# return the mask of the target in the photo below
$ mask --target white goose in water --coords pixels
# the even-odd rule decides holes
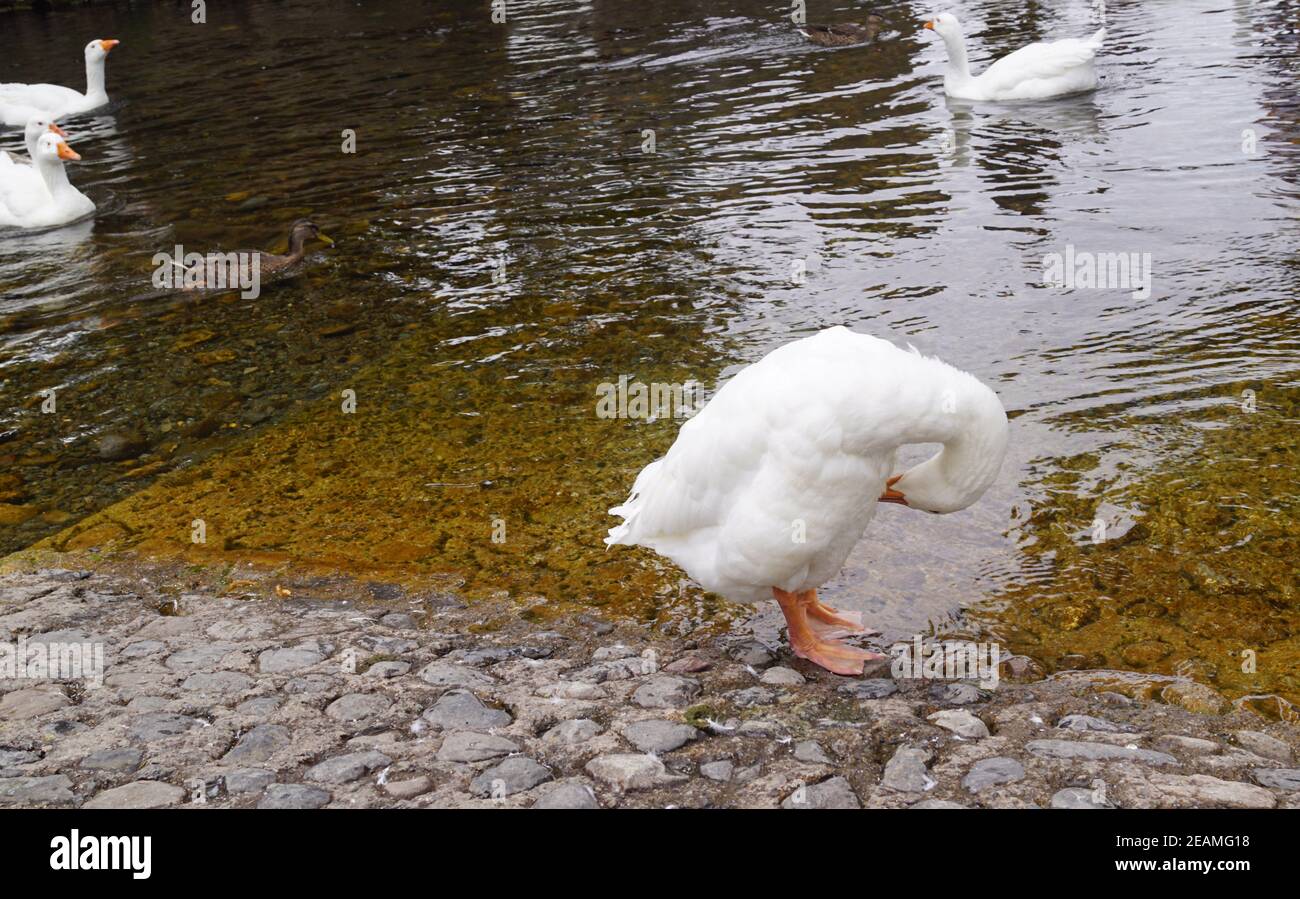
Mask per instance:
[[[37,142],[34,165],[40,176],[40,183],[35,185],[25,181],[0,181],[0,226],[14,226],[24,228],[41,228],[66,224],[94,212],[95,204],[69,182],[64,166],[64,160],[80,160],[80,156],[56,134],[46,133]]]
[[[38,141],[47,132],[66,138],[66,132],[54,122],[42,116],[35,116],[27,123],[24,133],[24,141],[28,156],[25,160],[10,152],[0,151],[0,185],[23,180],[34,185],[41,184],[41,177],[36,167],[32,164],[36,158]]]
[[[954,98],[981,101],[1044,99],[1094,90],[1099,84],[1094,62],[1095,55],[1103,43],[1106,33],[1103,27],[1087,39],[1070,39],[1029,44],[997,60],[978,76],[971,74],[961,25],[953,14],[943,13],[924,23],[923,27],[934,31],[944,42],[949,60],[948,69],[944,77],[945,93]]]
[[[606,544],[644,545],[673,560],[705,588],[735,601],[757,603],[773,595],[783,611],[794,653],[837,674],[861,674],[866,660],[881,658],[835,639],[847,632],[867,633],[858,614],[839,611],[818,601],[815,590],[838,572],[883,500],[937,513],[960,511],[975,502],[996,479],[1008,440],[1007,418],[997,394],[970,374],[874,337],[835,327],[782,346],[735,375],[695,417],[685,423],[669,453],[640,471],[627,502],[609,511],[625,520],[609,531]],[[897,448],[911,443],[942,443],[942,451],[901,475],[892,476]]]
[[[110,39],[97,40],[87,43],[84,52],[86,70],[87,88],[84,94],[74,89],[58,85],[42,83],[37,84],[9,83],[0,84],[0,118],[7,126],[22,126],[33,117],[40,115],[54,119],[90,111],[105,105],[109,102],[105,84],[105,62],[109,53],[121,41]]]

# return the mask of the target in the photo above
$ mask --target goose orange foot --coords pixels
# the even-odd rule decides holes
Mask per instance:
[[[815,594],[812,590],[795,593],[784,591],[774,587],[773,593],[785,617],[788,635],[792,649],[796,655],[839,675],[862,675],[866,661],[884,658],[881,654],[864,651],[828,636],[826,629],[814,627],[813,621],[823,624],[832,624],[819,616],[810,621],[810,615],[822,613],[833,616],[842,615],[834,610],[817,603]],[[813,613],[810,608],[815,603],[819,613]],[[843,622],[852,626],[852,620],[844,617]]]
[[[806,592],[811,596],[811,601],[807,603],[806,610],[811,625],[825,636],[835,636],[831,629],[842,629],[843,634],[870,636],[879,635],[879,631],[865,626],[861,612],[851,612],[840,610],[819,602],[815,589]],[[829,625],[830,629],[818,627],[818,623]]]

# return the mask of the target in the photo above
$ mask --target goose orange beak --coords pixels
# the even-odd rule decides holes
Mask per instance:
[[[927,21],[923,24],[923,28],[933,30],[934,28],[934,21]]]
[[[886,483],[886,488],[882,493],[878,501],[883,502],[895,503],[903,505],[908,505],[905,495],[902,492],[892,489],[892,485],[896,483],[903,475],[896,475],[889,478]]]
[[[60,159],[77,161],[81,160],[81,156],[75,151],[64,141],[60,141],[58,145],[58,155]]]
[[[48,130],[51,132],[62,137],[67,137],[67,132],[56,123],[50,123]]]
[[[102,39],[100,42],[101,47],[106,53],[109,52],[121,42],[115,39]]]

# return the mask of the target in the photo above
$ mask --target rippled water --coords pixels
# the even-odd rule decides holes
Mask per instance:
[[[603,549],[599,541],[635,472],[671,444],[677,422],[597,419],[597,385],[619,379],[711,385],[774,346],[832,324],[845,324],[937,354],[994,385],[1014,419],[1005,476],[973,510],[943,518],[884,508],[827,597],[866,611],[891,637],[930,627],[991,635],[1055,665],[1189,670],[1233,693],[1300,693],[1300,580],[1296,576],[1297,350],[1297,38],[1292,7],[1280,2],[1110,3],[1101,90],[1085,97],[1018,105],[957,103],[941,95],[942,45],[917,26],[928,7],[881,6],[896,32],[876,45],[828,52],[802,42],[778,3],[510,2],[508,25],[493,25],[483,2],[327,4],[291,0],[221,4],[201,26],[168,4],[3,16],[1,80],[81,81],[81,48],[91,36],[122,39],[107,65],[111,108],[65,123],[82,158],[71,177],[102,205],[95,222],[36,236],[0,235],[0,500],[14,524],[0,525],[0,548],[122,546],[210,561],[248,558],[402,577],[440,576],[473,591],[502,589],[692,626],[727,611],[647,552]],[[339,242],[255,300],[151,296],[151,256],[160,251],[273,247],[305,215]],[[1032,39],[1086,35],[1098,26],[1091,3],[958,3],[976,67]],[[1043,288],[1043,257],[1067,249],[1151,254],[1153,291]],[[812,21],[851,21],[866,14],[852,3],[810,4]],[[115,433],[145,452],[103,461],[98,441]],[[1259,672],[1236,675],[1241,649],[1259,652]],[[206,521],[208,544],[190,544],[193,519]],[[341,153],[342,129],[356,130],[357,153]],[[57,414],[39,411],[45,389],[56,388]],[[357,413],[341,413],[344,389],[356,390]],[[1096,518],[1111,532],[1094,544]]]

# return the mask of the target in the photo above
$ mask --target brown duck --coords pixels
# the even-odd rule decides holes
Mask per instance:
[[[333,240],[321,232],[315,223],[306,219],[301,219],[293,223],[289,235],[287,253],[282,255],[261,251],[239,251],[239,259],[254,255],[258,257],[258,277],[270,277],[283,273],[298,263],[305,257],[307,244],[312,241],[320,241],[328,245],[333,245]],[[179,289],[190,291],[199,290],[222,289],[235,286],[229,283],[208,284],[208,273],[203,266],[196,266],[189,270],[177,265],[183,272],[175,275]],[[227,256],[235,254],[217,254]]]
[[[825,26],[817,25],[806,25],[798,30],[811,42],[828,47],[842,47],[869,43],[875,40],[878,34],[886,25],[885,20],[878,15],[870,14],[863,25],[848,23]]]

